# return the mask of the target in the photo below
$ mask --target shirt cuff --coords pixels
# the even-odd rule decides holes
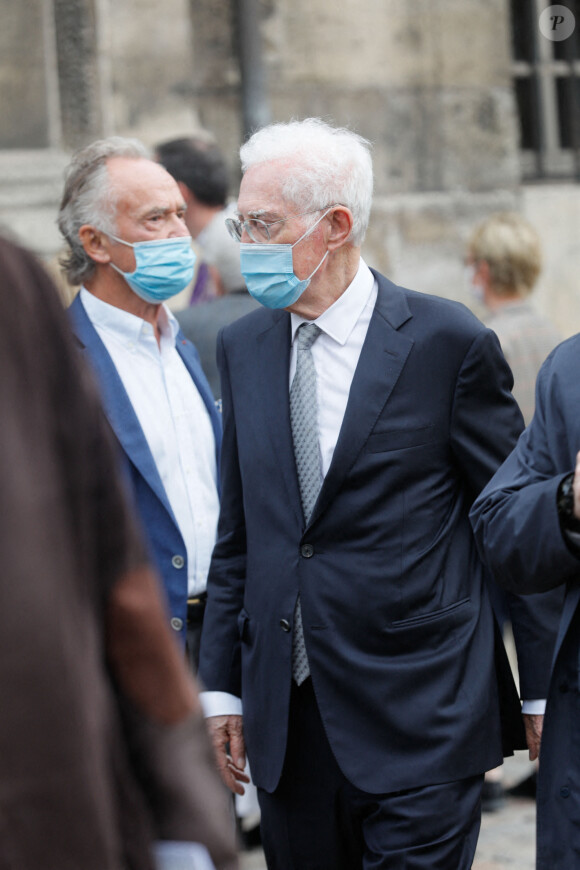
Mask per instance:
[[[522,713],[530,715],[544,715],[546,706],[546,699],[537,699],[533,700],[524,700],[522,703]]]
[[[205,691],[200,693],[200,700],[205,717],[224,715],[242,715],[242,704],[241,699],[229,693],[217,691]]]
[[[201,844],[177,841],[156,841],[153,845],[153,850],[156,870],[174,870],[178,867],[184,870],[216,870],[206,847]]]

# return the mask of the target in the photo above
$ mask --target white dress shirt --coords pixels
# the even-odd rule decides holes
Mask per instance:
[[[349,286],[333,305],[314,321],[321,328],[321,333],[312,346],[311,350],[317,377],[318,424],[323,477],[327,474],[342,425],[351,385],[377,298],[378,286],[369,268],[361,258],[357,273]],[[240,699],[227,693],[207,691],[200,694],[205,716],[236,715],[242,712]],[[289,390],[295,373],[297,349],[296,334],[299,327],[306,319],[292,313],[290,325],[292,346],[289,375]]]
[[[177,321],[165,306],[161,306],[158,322],[161,338],[158,344],[151,324],[130,313],[104,302],[82,287],[80,294],[86,312],[112,359],[145,435],[186,548],[188,576],[188,596],[194,596],[205,590],[212,551],[215,541],[219,508],[215,438],[209,414],[193,380],[176,349]]]

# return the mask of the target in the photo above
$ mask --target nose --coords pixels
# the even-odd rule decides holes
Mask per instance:
[[[245,226],[243,224],[242,227],[242,233],[240,241],[242,243],[253,243],[254,239],[250,236]]]

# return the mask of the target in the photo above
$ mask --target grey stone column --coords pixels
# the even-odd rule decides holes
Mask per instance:
[[[95,0],[53,0],[57,52],[60,101],[62,145],[66,148],[75,148],[103,135],[103,111],[99,69],[98,46],[99,23],[97,19],[98,9]]]
[[[0,149],[27,148],[41,148],[50,146],[49,120],[44,44],[43,0],[2,0],[2,22],[0,28],[0,116],[2,120],[0,127]]]

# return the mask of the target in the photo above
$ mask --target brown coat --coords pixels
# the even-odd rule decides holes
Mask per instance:
[[[55,290],[32,256],[0,239],[0,789],[0,870],[151,870],[150,846],[153,839],[195,840],[206,844],[217,868],[237,868],[228,800],[214,770],[196,691],[167,627],[156,579],[147,563],[122,491],[111,441],[93,386],[81,365]]]

